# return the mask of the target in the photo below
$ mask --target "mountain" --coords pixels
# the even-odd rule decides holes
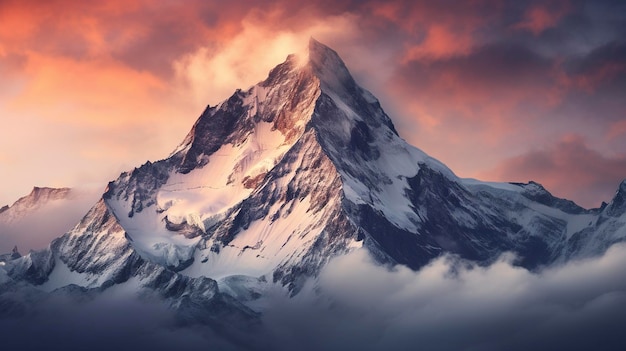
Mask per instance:
[[[221,278],[231,275],[264,276],[296,289],[304,277],[315,275],[330,258],[364,245],[382,262],[406,265],[416,270],[446,251],[474,261],[490,262],[506,251],[516,252],[523,267],[534,268],[575,257],[602,253],[605,248],[625,237],[623,221],[617,217],[607,217],[607,209],[586,210],[569,201],[556,198],[539,184],[499,184],[460,179],[443,164],[402,140],[375,97],[357,85],[337,53],[312,39],[307,61],[292,56],[271,71],[266,80],[244,91],[239,90],[226,101],[205,110],[181,145],[165,160],[145,164],[110,183],[104,197],[105,204],[125,231],[135,250],[145,259],[189,276]]]
[[[4,206],[0,211],[3,221],[8,222],[17,220],[25,216],[28,212],[32,212],[53,201],[66,199],[69,197],[72,190],[68,188],[33,187],[31,193],[19,199],[11,206]]]
[[[570,201],[554,197],[538,183],[491,183],[457,177],[448,167],[402,139],[374,95],[359,87],[336,52],[311,38],[307,58],[292,56],[270,71],[267,79],[245,90],[238,90],[221,104],[207,107],[179,147],[167,158],[135,168],[109,183],[103,196],[71,231],[52,241],[48,248],[7,262],[4,286],[29,285],[44,291],[76,289],[83,292],[101,292],[120,285],[159,296],[187,322],[201,322],[229,332],[242,321],[255,321],[258,315],[248,302],[258,296],[255,286],[264,282],[286,287],[291,294],[297,294],[308,279],[317,275],[330,259],[363,247],[381,264],[404,265],[416,271],[444,253],[487,265],[507,251],[517,254],[517,265],[533,270],[574,259],[599,255],[626,237],[626,182],[622,183],[611,203],[598,209],[585,209]],[[0,307],[20,303],[14,299],[0,302]]]
[[[52,240],[68,231],[79,221],[98,198],[98,193],[92,190],[88,190],[64,188],[34,187],[29,194],[19,199],[10,206],[5,206],[0,209],[0,253],[7,252],[17,245],[21,251],[27,252],[33,249],[37,250],[45,248]]]

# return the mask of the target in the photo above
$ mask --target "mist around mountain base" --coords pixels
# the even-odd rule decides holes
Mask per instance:
[[[359,250],[331,261],[317,278],[310,278],[300,293],[293,297],[281,285],[259,282],[254,288],[265,292],[262,296],[248,301],[261,315],[261,325],[240,340],[202,324],[184,324],[176,313],[148,295],[138,294],[128,283],[79,300],[66,289],[44,299],[9,291],[0,295],[0,327],[3,345],[25,349],[54,346],[66,349],[168,350],[295,350],[504,350],[620,350],[623,345],[622,327],[626,321],[626,244],[613,245],[602,257],[571,262],[535,273],[513,265],[514,256],[506,254],[490,266],[483,266],[452,256],[439,257],[417,272],[402,266],[387,266],[376,263],[365,250]],[[21,300],[22,310],[10,312],[10,306],[16,306],[15,299]]]

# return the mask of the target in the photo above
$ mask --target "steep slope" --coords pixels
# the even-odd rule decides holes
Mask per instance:
[[[139,253],[150,260],[192,276],[207,276],[217,278],[238,274],[258,276],[270,273],[288,283],[316,272],[334,253],[341,253],[356,242],[357,231],[341,211],[341,178],[320,144],[318,133],[312,126],[311,119],[321,92],[319,79],[310,65],[300,66],[295,56],[291,56],[269,73],[269,78],[244,92],[239,91],[221,105],[207,108],[181,146],[170,158],[153,164],[149,163],[111,183],[105,196],[107,205],[116,216]]]
[[[575,220],[570,220],[567,225],[574,226],[578,226],[577,231],[571,231],[567,239],[567,245],[564,245],[562,256],[558,259],[563,262],[571,258],[581,256],[587,257],[597,255],[605,251],[612,245],[626,240],[626,179],[620,185],[615,195],[611,201],[593,213],[600,212],[596,215],[584,217],[580,216]]]

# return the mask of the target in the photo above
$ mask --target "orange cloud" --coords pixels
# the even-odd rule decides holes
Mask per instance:
[[[437,126],[445,130],[441,131],[449,134],[451,122],[462,126],[466,121],[476,128],[471,134],[479,133],[485,142],[489,140],[492,144],[511,137],[511,133],[518,133],[521,125],[537,117],[528,113],[523,121],[517,118],[520,107],[525,105],[549,108],[555,103],[553,91],[559,87],[553,80],[556,71],[552,63],[523,48],[502,44],[477,49],[467,56],[441,58],[435,62],[427,63],[418,61],[408,62],[397,71],[389,87],[397,94],[403,97],[403,101],[419,111],[421,116],[437,116]],[[428,121],[429,126],[436,125]]]
[[[70,123],[100,125],[125,124],[136,122],[144,122],[152,117],[146,115],[140,112],[157,97],[167,95],[167,84],[148,72],[138,72],[111,60],[77,60],[70,58],[43,56],[37,53],[29,53],[23,75],[27,82],[19,94],[6,104],[8,109],[16,114],[27,112],[38,113],[41,117],[62,123]]]
[[[283,21],[290,13],[276,4],[261,10],[243,3],[224,6],[220,3],[200,1],[195,4],[109,1],[100,3],[32,2],[5,2],[0,2],[0,71],[4,79],[0,84],[0,111],[3,127],[0,131],[0,150],[21,150],[18,158],[3,154],[0,159],[6,184],[22,184],[2,193],[5,203],[22,195],[35,184],[72,186],[90,181],[105,183],[126,168],[164,157],[181,141],[197,117],[208,103],[216,103],[236,89],[263,79],[271,67],[281,62],[297,48],[305,47],[311,34],[321,39],[336,38],[334,30],[342,30],[345,38],[352,35],[355,22],[349,15],[319,19],[305,16]]]
[[[453,32],[451,29],[441,25],[435,24],[428,28],[425,39],[419,44],[408,49],[404,58],[405,62],[422,59],[438,59],[458,55],[467,55],[475,44],[470,31],[462,31],[458,33]]]
[[[197,103],[202,105],[208,103],[215,104],[231,95],[236,88],[247,88],[241,84],[253,84],[264,79],[271,68],[284,61],[290,53],[304,54],[309,37],[313,36],[320,40],[344,38],[352,36],[355,31],[355,19],[351,16],[338,16],[326,18],[322,21],[311,22],[309,26],[293,30],[286,29],[278,30],[266,24],[267,16],[271,18],[276,16],[270,13],[260,17],[256,14],[247,18],[242,21],[242,30],[226,43],[199,48],[194,52],[185,55],[174,62],[174,69],[183,89],[189,91]],[[342,33],[341,37],[336,36],[337,31]]]
[[[563,8],[550,9],[544,6],[536,5],[528,8],[521,21],[512,27],[521,30],[527,30],[531,32],[535,35],[538,35],[547,29],[555,26],[558,22],[568,11],[567,5],[562,7]]]
[[[603,114],[588,101],[599,101],[599,94],[619,87],[624,73],[622,39],[577,63],[568,49],[592,46],[593,36],[582,46],[577,46],[580,30],[562,42],[545,41],[541,34],[554,27],[567,34],[572,21],[561,20],[572,14],[582,15],[576,3],[532,1],[521,5],[517,1],[479,0],[456,2],[417,0],[316,1],[305,4],[284,0],[246,0],[234,2],[191,0],[183,2],[125,1],[78,2],[67,0],[0,0],[0,117],[5,128],[0,131],[0,150],[20,150],[20,156],[7,163],[7,157],[0,157],[0,168],[17,170],[4,178],[11,184],[24,184],[25,193],[35,184],[46,185],[51,178],[61,185],[71,185],[86,178],[109,180],[120,169],[165,156],[182,138],[207,103],[215,104],[235,91],[264,78],[270,68],[284,60],[285,56],[306,46],[310,34],[339,51],[360,84],[373,91],[408,140],[441,159],[463,175],[473,175],[552,136],[547,132],[577,126],[584,130],[583,112],[595,118],[593,124],[616,145],[623,134],[617,111],[624,111],[619,102],[603,103]],[[572,91],[583,90],[586,101],[572,100]],[[555,111],[568,116],[572,119],[551,117]],[[602,23],[604,32],[612,24]]]

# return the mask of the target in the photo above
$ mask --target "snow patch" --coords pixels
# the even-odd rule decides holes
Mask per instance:
[[[101,285],[101,281],[102,275],[98,275],[81,273],[71,270],[64,262],[57,258],[55,258],[55,265],[46,282],[36,287],[42,290],[48,292],[73,284],[79,286],[88,288],[91,287],[96,287]]]

